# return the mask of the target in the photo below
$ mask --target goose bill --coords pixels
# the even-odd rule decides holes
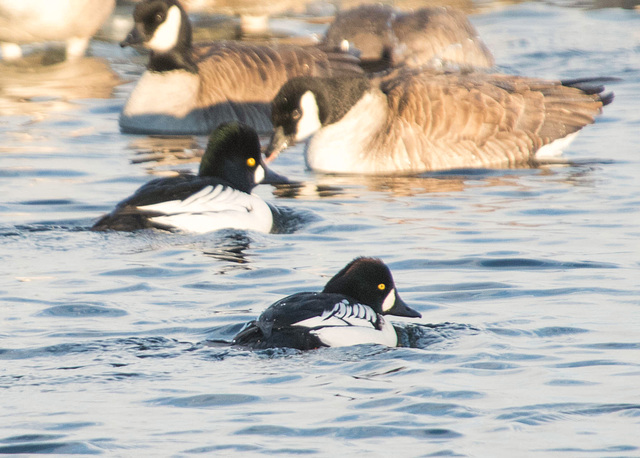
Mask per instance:
[[[292,136],[285,135],[284,130],[281,126],[275,128],[272,136],[270,142],[265,151],[265,162],[268,164],[272,162],[279,154],[283,150],[294,144],[295,142],[292,138]]]
[[[143,35],[139,31],[137,26],[134,26],[132,30],[128,34],[126,38],[119,44],[123,48],[129,46],[139,45],[143,43],[144,39]]]

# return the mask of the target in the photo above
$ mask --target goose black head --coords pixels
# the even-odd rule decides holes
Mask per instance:
[[[133,14],[135,25],[124,40],[120,43],[121,47],[139,45],[150,50],[152,54],[149,65],[149,69],[155,71],[164,71],[182,68],[192,71],[196,70],[191,56],[192,48],[192,30],[190,21],[184,9],[177,0],[145,0],[137,4]]]
[[[338,121],[353,107],[370,86],[368,81],[365,77],[357,75],[326,78],[314,77],[296,77],[284,84],[272,102],[272,110],[271,114],[274,131],[270,142],[265,153],[269,163],[283,150],[301,141],[305,141],[323,127]]]

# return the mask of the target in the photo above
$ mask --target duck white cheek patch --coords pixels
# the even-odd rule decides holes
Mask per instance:
[[[382,308],[383,312],[387,312],[394,306],[396,299],[395,291],[393,288],[386,297],[382,305]]]
[[[168,9],[167,16],[165,20],[156,30],[152,38],[148,41],[147,46],[154,51],[162,53],[173,49],[177,43],[181,25],[181,13],[178,7],[174,5]]]
[[[300,99],[300,107],[303,114],[297,124],[296,141],[301,141],[306,139],[315,133],[322,127],[319,118],[319,111],[316,99],[314,95],[311,91],[306,91]]]
[[[254,180],[256,184],[258,184],[262,182],[265,177],[265,172],[263,167],[262,166],[258,166],[255,171],[254,174]]]

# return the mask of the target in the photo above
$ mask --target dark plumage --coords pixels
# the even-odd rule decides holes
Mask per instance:
[[[367,343],[377,343],[392,346],[397,345],[397,336],[392,324],[384,319],[383,315],[393,315],[409,317],[420,317],[420,314],[407,306],[398,295],[390,270],[383,262],[377,259],[361,257],[353,260],[332,278],[327,283],[321,293],[313,292],[296,293],[278,301],[266,309],[257,320],[251,322],[234,337],[233,344],[259,349],[275,347],[287,347],[305,350],[326,346],[337,346]]]
[[[271,210],[261,199],[249,193],[265,175],[258,136],[251,128],[235,123],[220,125],[211,135],[201,162],[198,175],[183,173],[175,177],[154,179],[140,188],[131,196],[119,203],[113,211],[96,222],[92,229],[98,231],[112,230],[131,231],[148,228],[192,230],[197,233],[227,227],[243,229],[253,227],[249,217],[252,211],[262,210],[263,217],[269,211],[268,222],[257,223],[255,227],[260,227],[269,232],[272,222]],[[233,219],[234,214],[238,214],[239,222]],[[191,228],[195,217],[199,221]]]

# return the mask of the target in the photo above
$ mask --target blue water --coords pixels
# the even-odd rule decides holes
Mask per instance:
[[[608,86],[617,96],[595,125],[587,127],[565,153],[566,165],[542,168],[433,174],[415,178],[363,178],[323,176],[304,171],[300,149],[281,154],[273,169],[305,184],[296,189],[257,188],[262,197],[295,210],[300,223],[281,235],[226,231],[200,236],[147,232],[132,234],[93,233],[87,230],[95,219],[154,175],[178,168],[195,169],[205,138],[164,139],[121,135],[116,124],[119,111],[145,60],[111,42],[93,42],[94,59],[58,73],[16,77],[3,71],[0,98],[0,266],[0,453],[102,454],[119,456],[204,454],[226,456],[276,455],[463,456],[640,456],[640,126],[640,16],[637,11],[617,9],[590,10],[527,3],[488,10],[472,18],[503,71],[550,78],[613,76],[623,79]],[[270,303],[292,292],[318,289],[349,260],[358,255],[379,256],[390,265],[404,301],[424,314],[422,320],[395,319],[403,348],[361,346],[301,352],[291,350],[245,351],[222,345]],[[114,87],[116,76],[126,82]]]

